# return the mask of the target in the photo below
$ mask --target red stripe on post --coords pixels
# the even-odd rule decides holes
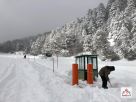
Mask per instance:
[[[93,84],[93,65],[91,64],[87,64],[87,83],[89,84]]]
[[[78,64],[72,64],[72,85],[78,84]]]

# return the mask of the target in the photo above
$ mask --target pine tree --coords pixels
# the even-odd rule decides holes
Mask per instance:
[[[83,44],[83,50],[84,52],[88,52],[93,53],[93,49],[92,36],[90,35],[86,35],[88,36],[85,36]]]
[[[134,12],[136,8],[135,1],[136,0],[127,0],[127,8],[125,10],[125,16],[131,16]]]
[[[106,10],[104,6],[104,4],[100,3],[100,4],[97,9],[96,23],[98,28],[100,27],[105,23],[106,19]]]
[[[128,53],[130,48],[130,34],[129,30],[124,26],[126,25],[122,25],[122,27],[120,31],[119,32],[118,36],[115,40],[115,43],[116,49],[118,53],[121,57],[124,57],[126,52],[127,53]]]
[[[105,48],[107,43],[108,43],[107,38],[107,33],[105,31],[101,30],[97,30],[96,34],[94,35],[93,40],[94,49],[100,51],[104,48]]]
[[[41,52],[43,45],[45,41],[45,36],[43,35],[39,37],[38,38],[35,42],[34,41],[31,47],[31,53],[35,55],[40,54],[41,54]]]

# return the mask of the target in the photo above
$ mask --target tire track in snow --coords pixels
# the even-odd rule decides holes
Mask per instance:
[[[16,63],[15,62],[17,61],[9,59],[12,61],[5,63],[8,64],[9,63],[8,67],[6,68],[3,74],[4,75],[0,84],[0,102],[16,102]]]
[[[43,88],[39,81],[39,76],[36,70],[34,69],[33,68],[27,61],[28,60],[20,60],[22,61],[17,61],[17,82],[18,80],[17,85],[18,89],[19,97],[17,100],[17,102],[49,102],[47,93],[44,90],[43,92]]]
[[[72,72],[67,74],[71,75],[71,77],[64,74],[59,73],[58,70],[54,70],[56,71],[52,74],[54,74],[58,77],[63,78],[63,79],[67,84],[71,84],[72,76]],[[36,66],[40,66],[49,70],[52,72],[53,72],[53,68],[50,66],[49,65],[46,60],[44,64],[38,63],[36,60],[35,62],[31,62],[32,65],[32,63],[36,65]]]
[[[48,93],[50,101],[49,99],[49,102],[62,102],[60,99],[58,100],[57,96],[51,88],[52,86],[51,87],[49,83],[51,82],[50,78],[53,76],[51,74],[53,73],[51,69],[47,67],[45,69],[44,67],[46,66],[43,66],[37,63],[29,62],[32,66],[33,68],[39,72],[40,80],[40,81],[42,85],[43,87],[44,85],[44,91],[46,91]],[[46,71],[46,76],[45,74]],[[50,72],[50,76],[49,74]]]
[[[10,63],[4,70],[0,76],[0,84],[5,82],[2,82],[7,80],[11,77],[11,73],[12,75],[14,71],[13,72],[13,68],[16,66],[12,63]]]

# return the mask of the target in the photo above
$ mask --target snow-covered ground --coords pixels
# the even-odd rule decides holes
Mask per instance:
[[[130,61],[123,60],[115,62],[103,62],[99,61],[99,68],[106,65],[114,65],[116,69],[116,71],[112,72],[110,76],[112,87],[108,84],[109,88],[110,89],[106,90],[99,87],[101,87],[101,80],[99,76],[98,80],[92,85],[87,85],[86,82],[81,81],[79,82],[79,86],[71,86],[71,67],[73,62],[74,64],[74,58],[72,57],[64,58],[59,56],[58,67],[57,69],[57,62],[55,57],[55,62],[54,67],[55,71],[53,74],[53,59],[51,58],[43,59],[39,57],[27,56],[27,59],[24,59],[22,55],[20,55],[0,54],[0,102],[136,102],[136,61]],[[121,87],[132,87],[133,94],[132,98],[127,99],[125,98],[121,98]]]

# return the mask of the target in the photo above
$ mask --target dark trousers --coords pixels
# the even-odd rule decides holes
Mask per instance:
[[[105,88],[107,87],[107,80],[105,76],[101,76],[102,82],[102,87]]]

